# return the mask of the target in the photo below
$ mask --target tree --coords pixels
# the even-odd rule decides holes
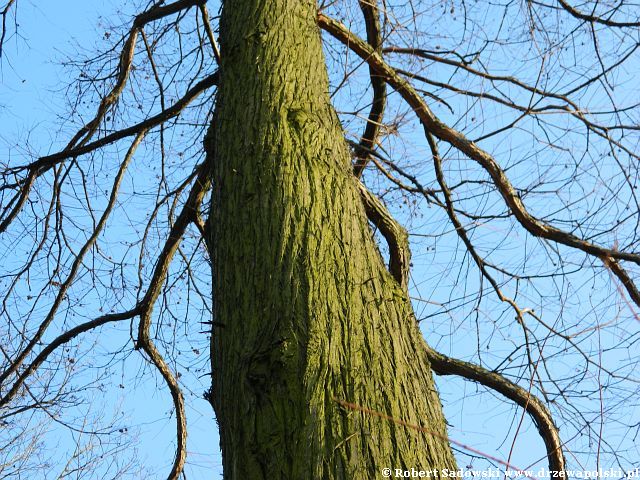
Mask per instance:
[[[211,388],[204,395],[216,411],[225,478],[376,478],[384,467],[431,470],[457,469],[433,375],[455,375],[480,384],[530,414],[544,444],[549,471],[565,472],[565,451],[591,461],[572,431],[585,429],[598,468],[602,456],[626,469],[636,447],[627,445],[633,420],[615,415],[618,404],[634,405],[638,292],[633,280],[637,263],[637,108],[618,93],[636,70],[640,29],[631,7],[534,3],[494,6],[431,2],[396,5],[359,1],[361,19],[351,32],[349,2],[318,7],[313,1],[258,0],[222,3],[221,17],[210,19],[205,0],[181,0],[146,4],[122,37],[111,27],[105,37],[115,37],[113,48],[89,59],[69,62],[80,71],[70,98],[80,128],[58,153],[3,164],[1,228],[7,246],[31,240],[15,265],[7,260],[1,404],[17,442],[6,448],[5,474],[48,468],[29,459],[36,433],[22,428],[43,413],[79,409],[81,395],[105,389],[110,373],[87,380],[98,354],[79,339],[96,333],[95,345],[110,345],[105,373],[136,351],[155,369],[171,396],[176,423],[176,452],[169,478],[179,478],[187,461],[187,381],[181,377],[202,360],[183,360],[182,353],[201,354],[190,342],[199,328],[189,308],[197,308],[209,327]],[[425,342],[411,297],[409,235],[458,240],[464,255],[453,249],[446,263],[460,268],[441,311],[431,314],[432,325],[444,313],[476,324],[477,351],[449,357]],[[127,466],[97,465],[104,449],[83,459],[75,453],[63,473],[125,475]],[[404,201],[418,211],[433,206],[435,221],[406,231],[390,212]],[[454,26],[425,30],[435,11],[454,17]],[[124,325],[118,349],[100,337],[111,325]],[[3,10],[2,42],[16,8],[10,0]],[[353,93],[363,79],[365,65],[373,99]],[[126,172],[131,166],[156,172],[153,183]],[[628,426],[622,434],[605,435],[605,419]],[[395,143],[396,134],[418,144],[413,152]],[[411,124],[421,126],[422,140],[406,132]],[[111,147],[133,137],[124,155]],[[482,24],[482,16],[505,19],[494,26]],[[593,304],[585,322],[571,319]],[[115,459],[124,448],[117,442],[108,448]],[[481,234],[484,224],[508,233]],[[510,453],[507,459],[485,456],[511,469]],[[419,221],[415,211],[401,216],[411,224]],[[133,232],[113,227],[123,217]],[[598,409],[589,411],[591,394],[598,395]],[[498,350],[483,352],[486,341],[498,343]],[[97,304],[103,313],[82,320]],[[459,278],[473,267],[477,280]],[[363,125],[350,125],[367,108]],[[561,437],[556,425],[559,421],[571,436]],[[348,127],[364,130],[351,141]],[[423,49],[435,37],[445,44]],[[126,207],[146,200],[148,209]],[[123,201],[123,184],[132,185]],[[482,311],[490,318],[479,327]],[[97,105],[87,122],[86,109]],[[565,368],[579,358],[579,368]]]
[[[221,22],[222,57],[218,107],[207,153],[212,156],[214,191],[210,216],[212,262],[214,270],[214,321],[221,323],[212,337],[213,403],[220,426],[224,466],[232,478],[369,478],[378,474],[381,465],[425,465],[430,468],[454,468],[453,456],[441,439],[375,418],[358,418],[341,409],[334,399],[346,399],[425,426],[446,437],[440,405],[431,380],[425,346],[400,283],[385,268],[370,233],[340,125],[330,105],[314,2],[275,1],[225,5]],[[407,395],[413,391],[425,392],[420,395]]]

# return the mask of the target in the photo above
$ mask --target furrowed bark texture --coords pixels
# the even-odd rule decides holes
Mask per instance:
[[[426,345],[417,325],[405,292],[386,269],[369,228],[339,121],[329,102],[327,77],[313,0],[248,0],[224,2],[221,24],[222,65],[215,122],[204,144],[215,157],[211,173],[214,187],[210,215],[214,310],[212,345],[212,400],[220,428],[225,479],[378,479],[382,468],[456,468],[446,437],[446,427],[427,358]],[[339,405],[339,399],[427,428],[433,435]]]

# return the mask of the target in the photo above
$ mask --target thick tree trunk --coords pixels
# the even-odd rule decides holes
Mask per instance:
[[[215,307],[212,341],[212,400],[220,428],[224,472],[227,479],[380,479],[381,468],[455,468],[440,404],[426,356],[426,344],[416,324],[407,295],[385,268],[372,236],[350,166],[349,154],[337,116],[329,103],[328,82],[313,0],[231,0],[224,2],[221,26],[221,79],[215,123],[205,144],[209,153],[214,155],[212,204],[210,215]],[[413,429],[374,415],[342,407],[336,400],[350,402],[426,428],[430,433]]]

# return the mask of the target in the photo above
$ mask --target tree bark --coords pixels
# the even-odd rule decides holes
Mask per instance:
[[[214,156],[212,171],[213,190],[210,214],[214,312],[211,352],[213,384],[210,397],[219,423],[225,479],[378,479],[383,468],[455,469],[455,462],[446,438],[446,428],[427,357],[426,344],[418,328],[406,292],[386,269],[367,221],[341,126],[329,100],[327,75],[316,17],[316,3],[308,0],[247,0],[223,2],[220,38],[222,53],[219,90],[214,123],[204,143],[208,154]],[[419,430],[343,406],[346,401],[423,428]]]

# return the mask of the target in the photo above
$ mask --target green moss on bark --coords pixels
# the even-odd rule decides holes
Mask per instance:
[[[376,479],[383,468],[455,468],[449,445],[440,438],[337,405],[335,398],[361,405],[446,436],[445,424],[426,355],[426,347],[403,289],[386,270],[371,235],[350,164],[342,129],[329,101],[328,84],[314,2],[303,0],[249,0],[224,2],[221,29],[222,65],[215,126],[206,144],[215,154],[212,172],[214,190],[210,215],[214,287],[214,329],[212,338],[213,402],[220,427],[224,470],[226,479]]]

